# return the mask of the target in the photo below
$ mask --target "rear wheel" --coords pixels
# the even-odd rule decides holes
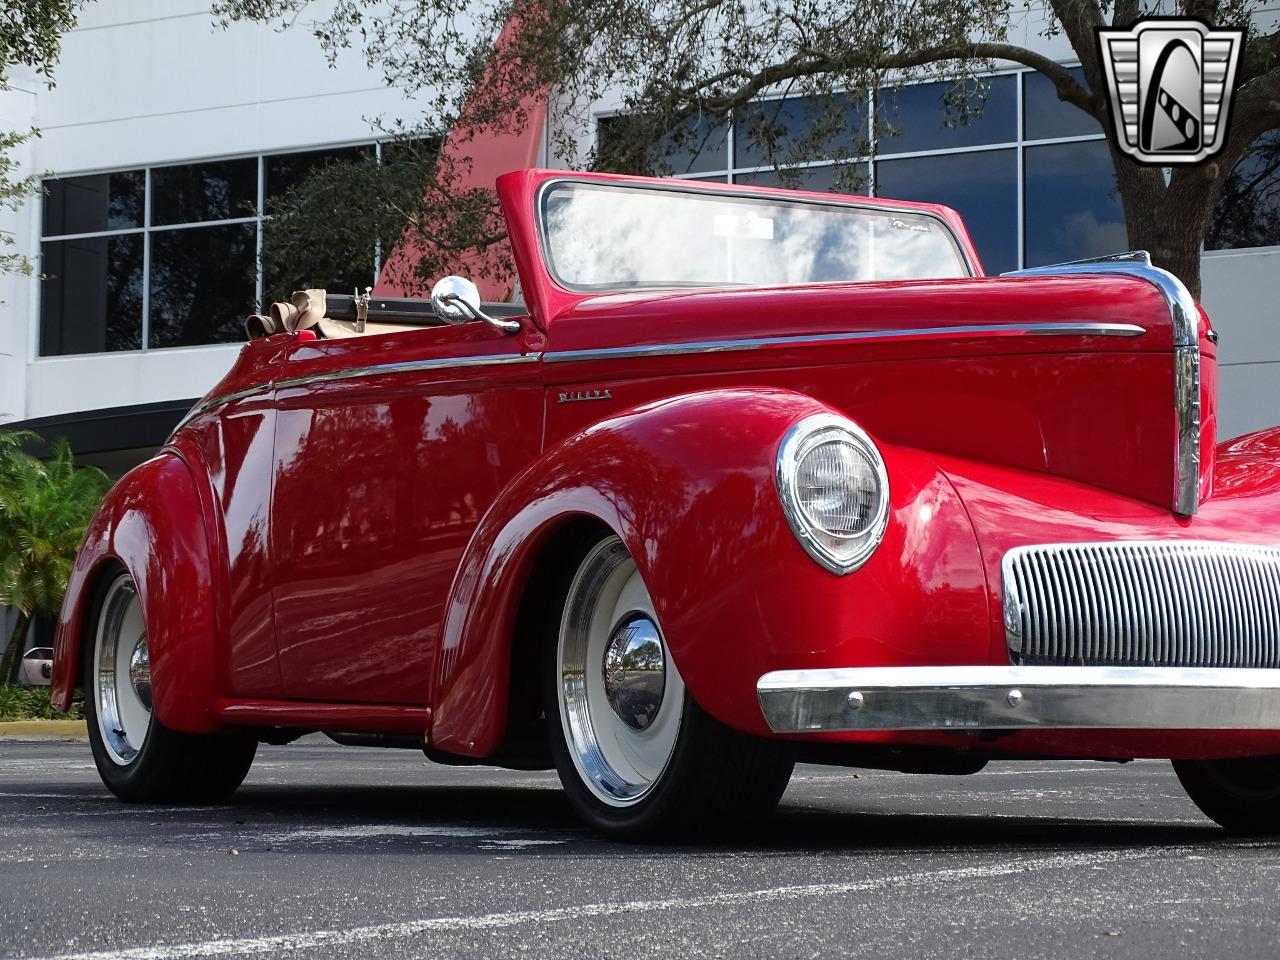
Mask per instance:
[[[86,637],[84,664],[85,711],[92,754],[103,782],[117,797],[128,802],[218,802],[233,793],[246,776],[256,751],[256,739],[242,736],[180,733],[164,726],[153,713],[149,652],[146,630],[136,585],[122,568],[109,576],[95,606],[92,636]]]
[[[770,812],[784,791],[794,763],[789,745],[743,734],[716,721],[692,700],[666,646],[656,610],[632,557],[616,535],[595,541],[562,593],[565,603],[547,627],[545,701],[553,757],[570,801],[578,814],[595,828],[611,836],[652,839],[733,831]]]
[[[1173,765],[1179,779],[1190,798],[1204,814],[1231,832],[1255,835],[1280,834],[1280,756],[1217,760],[1174,760]]]

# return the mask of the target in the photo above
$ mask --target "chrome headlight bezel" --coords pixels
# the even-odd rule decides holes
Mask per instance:
[[[779,446],[776,464],[776,481],[782,508],[792,532],[809,555],[823,567],[839,576],[858,570],[870,557],[882,541],[887,526],[889,507],[889,482],[884,462],[875,444],[865,432],[846,418],[833,414],[815,414],[800,420],[787,431]],[[877,485],[877,499],[870,522],[861,532],[851,536],[834,534],[817,525],[801,503],[798,487],[798,473],[804,458],[819,445],[836,439],[854,446],[871,466]]]

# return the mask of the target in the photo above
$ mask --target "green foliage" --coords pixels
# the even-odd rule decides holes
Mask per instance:
[[[736,115],[743,133],[783,175],[804,161],[827,157],[839,163],[866,150],[868,131],[850,128],[835,105],[838,92],[893,87],[906,79],[939,78],[952,81],[945,100],[949,123],[962,123],[982,109],[985,75],[998,63],[1011,61],[1040,71],[1052,82],[1060,99],[1096,118],[1113,141],[1095,32],[1099,26],[1129,26],[1152,7],[1137,0],[1052,0],[1031,7],[1002,0],[863,0],[675,0],[657,5],[649,0],[402,0],[333,0],[314,21],[309,0],[216,0],[215,17],[308,27],[331,59],[354,51],[423,111],[430,130],[466,130],[468,136],[525,128],[528,102],[553,90],[549,151],[555,165],[644,173],[679,172],[674,159],[698,150],[726,116]],[[1159,12],[1197,16],[1247,31],[1229,141],[1217,162],[1165,172],[1115,154],[1117,189],[1125,210],[1130,245],[1146,248],[1198,293],[1200,247],[1227,174],[1262,134],[1280,127],[1280,33],[1276,11],[1257,0],[1177,0]],[[434,170],[422,169],[422,199],[404,211],[411,243],[442,260],[465,243],[481,248],[504,240],[492,197],[450,188],[467,162],[465,140]],[[798,141],[754,105],[765,95],[803,101],[815,114]],[[1015,41],[1030,23],[1067,41],[1082,66],[1083,82],[1059,62]],[[605,142],[580,155],[600,99],[617,100],[628,121],[615,124]],[[292,213],[297,224],[333,215],[332,207],[307,209],[309,194],[298,193]],[[376,191],[364,190],[358,198],[377,201]]]
[[[1007,29],[1007,0],[916,0],[911,4],[882,0],[853,5],[837,0],[765,4],[694,0],[656,5],[646,0],[562,0],[554,4],[506,0],[417,0],[389,5],[361,0],[338,0],[315,22],[306,0],[218,0],[213,12],[224,21],[251,20],[289,27],[307,23],[331,59],[352,48],[423,111],[422,120],[400,118],[407,136],[453,128],[456,140],[446,160],[381,171],[367,164],[320,172],[276,205],[276,217],[289,224],[297,242],[267,245],[267,275],[327,277],[352,239],[367,250],[370,238],[402,237],[420,256],[409,276],[387,277],[410,289],[425,289],[465,252],[506,243],[505,225],[492,188],[462,187],[470,167],[466,139],[492,132],[521,132],[529,121],[528,106],[554,88],[557,117],[551,149],[556,165],[645,173],[672,173],[671,155],[705,148],[702,118],[721,118],[781,82],[792,97],[877,86],[887,75],[886,52],[962,44],[970,33],[1002,37]],[[850,139],[843,111],[822,108],[804,139],[781,148],[776,124],[753,124],[750,132],[779,166],[795,165],[818,153],[840,161],[866,148],[865,130]],[[616,124],[603,149],[580,152],[576,132],[590,120],[593,102],[618,90],[629,91],[624,103],[627,120]],[[469,261],[495,279],[510,277],[510,259],[481,257]],[[968,78],[982,66],[971,57],[952,66]],[[495,40],[513,17],[519,22],[495,52]],[[364,220],[360,236],[334,219]]]
[[[52,87],[53,70],[59,58],[61,36],[74,27],[79,11],[87,0],[6,0],[0,12],[0,86],[7,86],[12,68],[16,66],[30,67]]]
[[[317,285],[342,294],[371,283],[376,251],[388,252],[397,243],[421,201],[424,183],[432,176],[439,140],[385,143],[382,164],[372,156],[334,162],[311,173],[298,184],[270,202],[262,260],[268,301],[287,300],[293,290]]]
[[[57,614],[75,556],[88,523],[110,484],[104,472],[94,467],[76,468],[69,445],[61,440],[54,444],[50,458],[42,461],[19,451],[9,453],[0,467],[0,603],[14,607],[27,616]]]
[[[66,720],[83,719],[83,700],[78,697],[66,714],[54,710],[50,702],[50,689],[46,687],[23,687],[15,685],[0,684],[0,721],[43,720],[61,719]]]
[[[56,441],[47,460],[40,460],[23,452],[22,445],[31,436],[0,432],[0,604],[16,609],[19,617],[0,667],[0,682],[11,682],[16,677],[21,645],[29,621],[36,616],[55,616],[59,611],[74,560],[87,526],[110,483],[103,471],[91,467],[77,468],[68,443]]]

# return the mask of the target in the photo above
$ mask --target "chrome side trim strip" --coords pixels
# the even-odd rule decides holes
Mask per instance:
[[[1023,729],[1088,729],[1280,730],[1280,670],[1212,668],[1009,666],[943,666],[822,669],[771,672],[757,681],[758,700],[770,730],[778,734],[878,730],[1013,731]]]
[[[468,367],[479,367],[530,363],[537,362],[541,355],[535,353],[486,356],[465,358],[443,358],[432,360],[410,361],[347,368],[280,379],[274,382],[276,390],[318,383],[391,374]]]
[[[1177,346],[1174,352],[1174,375],[1176,430],[1174,511],[1180,515],[1190,516],[1198,513],[1201,455],[1201,431],[1202,421],[1201,398],[1201,358],[1198,344]]]
[[[1154,266],[1147,251],[1139,250],[1108,256],[1067,262],[1001,273],[1002,277],[1064,276],[1099,273],[1127,275],[1147,281],[1159,290],[1168,304],[1172,320],[1174,343],[1178,346],[1198,346],[1199,313],[1194,299],[1183,283],[1169,271]]]
[[[270,393],[272,386],[269,382],[244,389],[221,395],[199,402],[185,414],[171,432],[166,442],[170,441],[190,420],[218,406]]]
[[[815,334],[645,345],[599,349],[588,349],[548,352],[543,356],[547,363],[600,360],[631,357],[644,357],[758,350],[765,347],[879,340],[888,341],[946,335],[981,337],[988,334],[1018,336],[1105,336],[1136,337],[1146,333],[1144,328],[1135,324],[1099,323],[1082,321],[1038,324],[999,324],[927,327],[896,330],[881,330],[826,334]]]
[[[433,360],[411,361],[354,367],[281,379],[210,398],[197,404],[181,420],[170,435],[170,439],[188,422],[196,416],[222,405],[268,393],[275,389],[295,387],[315,383],[358,378],[378,375],[442,369],[530,363],[538,362],[542,355],[535,353],[459,358],[444,358]]]
[[[1153,265],[1149,252],[1140,250],[1115,255],[1007,272],[1002,277],[1076,275],[1102,273],[1132,276],[1154,285],[1162,294],[1170,311],[1175,351],[1175,410],[1177,421],[1173,510],[1180,515],[1191,516],[1198,512],[1201,427],[1199,328],[1199,312],[1194,299],[1183,283],[1174,274]]]

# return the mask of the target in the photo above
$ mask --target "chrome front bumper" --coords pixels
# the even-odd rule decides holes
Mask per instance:
[[[885,730],[950,730],[965,731],[1074,728],[1161,729],[1280,730],[1280,669],[1135,667],[991,666],[947,666],[939,667],[888,667],[778,671],[761,676],[757,684],[758,699],[769,726],[774,733],[792,733]]]

